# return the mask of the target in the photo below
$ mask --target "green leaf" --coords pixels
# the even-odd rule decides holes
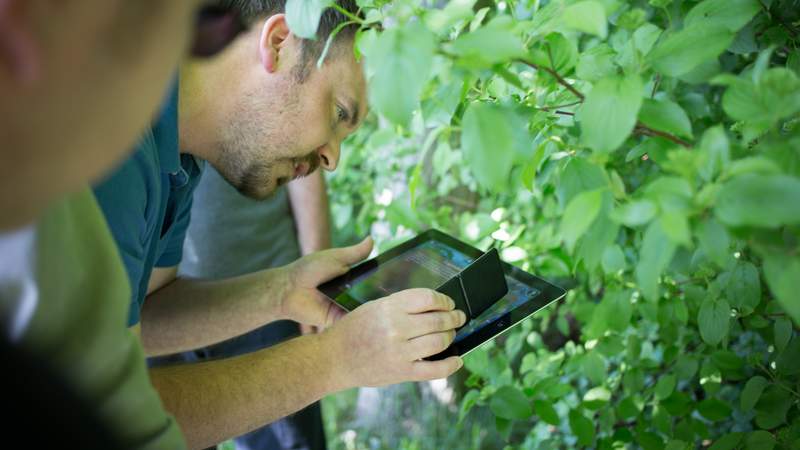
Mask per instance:
[[[776,367],[779,372],[786,375],[795,375],[800,373],[800,337],[793,337],[787,346],[778,357],[776,361]]]
[[[667,444],[664,450],[689,450],[693,448],[693,446],[683,441],[679,440],[670,440]]]
[[[700,174],[706,181],[710,181],[727,168],[730,163],[730,152],[728,139],[722,126],[715,126],[706,130],[701,141],[700,147],[700,151],[704,156],[703,162],[699,170]]]
[[[563,216],[561,227],[561,231],[568,249],[572,251],[577,241],[589,228],[599,212],[601,207],[603,190],[599,189],[580,193],[568,204]]]
[[[776,444],[776,438],[770,433],[763,430],[758,430],[747,434],[745,441],[745,448],[748,450],[772,450]]]
[[[691,239],[687,215],[682,210],[673,210],[671,211],[665,211],[660,215],[659,220],[665,233],[672,242],[677,245],[681,245],[688,248],[691,247]]]
[[[533,62],[543,67],[551,68],[563,76],[568,73],[576,64],[578,60],[578,50],[574,43],[559,33],[551,33],[545,37],[542,43],[542,48],[533,52],[532,56]]]
[[[410,119],[413,111],[417,108],[422,89],[428,78],[435,48],[433,35],[419,24],[415,23],[402,28],[394,28],[380,33],[373,47],[366,56],[367,65],[374,74],[369,86],[370,103],[387,118],[398,125],[406,125]]]
[[[602,384],[607,375],[607,371],[604,359],[596,352],[590,352],[585,354],[582,360],[583,369],[587,377],[596,385]]]
[[[715,209],[716,216],[723,223],[730,226],[752,226],[770,228],[776,228],[782,225],[800,223],[800,179],[783,175],[766,176],[757,174],[743,174],[724,184],[719,192]]]
[[[467,110],[463,119],[462,145],[465,158],[478,182],[486,188],[497,192],[501,191],[507,186],[509,173],[517,152],[517,138],[519,131],[520,119],[509,109],[498,105],[487,103],[473,103]]]
[[[727,350],[718,350],[712,354],[711,360],[716,367],[725,374],[740,371],[744,365],[744,360],[731,351]]]
[[[730,318],[730,308],[727,302],[723,299],[713,299],[709,298],[704,301],[700,307],[697,320],[701,336],[704,341],[710,345],[714,346],[720,343],[728,333]]]
[[[557,194],[560,208],[565,208],[574,197],[580,193],[585,191],[592,190],[608,186],[608,182],[603,169],[591,163],[583,158],[576,157],[569,159],[561,175],[560,182],[557,187]]]
[[[460,21],[471,19],[474,15],[473,7],[477,0],[453,0],[446,5],[443,9],[438,9],[430,11],[425,17],[425,22],[429,29],[438,34],[448,29]]]
[[[735,432],[724,435],[715,441],[713,445],[708,450],[734,450],[739,444],[744,436],[744,433],[739,432]]]
[[[627,139],[634,127],[639,109],[642,103],[642,84],[637,74],[625,77],[616,77],[606,78],[597,82],[586,98],[578,113],[578,119],[581,125],[581,140],[584,145],[598,151],[609,152],[616,150]]]
[[[667,132],[679,136],[690,138],[692,137],[692,130],[690,121],[687,115],[679,105],[671,101],[661,100],[645,99],[639,112],[639,120],[647,126],[656,130]]]
[[[510,420],[499,417],[495,417],[496,430],[503,440],[508,441],[512,430],[513,422]]]
[[[716,422],[721,421],[729,418],[732,411],[730,407],[725,403],[715,398],[707,398],[698,404],[697,409],[700,414],[707,419]]]
[[[660,400],[666,399],[671,395],[674,390],[676,386],[677,380],[675,376],[670,374],[661,377],[658,381],[655,388],[655,396]]]
[[[625,269],[626,267],[625,257],[619,245],[614,244],[607,247],[604,251],[601,259],[601,263],[603,270],[606,274],[613,274]]]
[[[752,263],[739,261],[733,269],[730,276],[726,289],[726,295],[729,302],[732,307],[738,308],[742,311],[742,315],[748,315],[753,312],[758,305],[761,299],[761,286],[758,271]]]
[[[773,335],[774,337],[773,343],[775,346],[776,353],[780,353],[785,349],[791,338],[793,333],[791,320],[785,317],[779,317],[775,319]]]
[[[592,0],[580,1],[567,7],[564,13],[563,19],[565,24],[569,27],[582,32],[595,35],[604,39],[607,35],[607,22],[605,10],[603,6],[600,2]]]
[[[661,401],[660,403],[670,415],[677,416],[682,416],[691,412],[693,404],[689,397],[686,394],[676,391],[669,397]]]
[[[624,205],[614,212],[614,218],[618,220],[622,223],[630,227],[634,227],[644,225],[650,222],[655,216],[657,212],[657,207],[653,202],[646,200],[636,200]]]
[[[332,0],[287,0],[285,8],[285,12],[287,24],[292,33],[299,37],[306,39],[316,39],[317,30],[321,16],[324,10],[332,4]]]
[[[607,217],[607,211],[610,207],[612,201],[610,192],[603,193],[603,205],[600,213],[580,243],[578,250],[579,258],[585,263],[586,267],[592,270],[598,267],[601,261],[602,255],[605,248],[613,242],[617,235],[619,230],[619,226]]]
[[[756,416],[756,423],[759,427],[767,429],[773,429],[787,422],[787,414],[794,402],[793,397],[787,394],[785,390],[774,385],[771,385],[765,389],[755,406]]]
[[[699,224],[697,229],[700,246],[709,258],[720,267],[724,267],[731,256],[730,248],[731,242],[728,232],[720,223],[712,218]]]
[[[593,388],[586,392],[583,398],[584,406],[586,406],[588,409],[595,410],[599,409],[609,402],[611,396],[611,392],[606,388],[601,386]]]
[[[659,222],[653,222],[646,230],[643,239],[639,262],[636,268],[636,278],[639,288],[646,299],[653,301],[657,300],[659,296],[658,287],[658,279],[671,261],[675,250],[675,245],[667,236]]]
[[[596,81],[614,75],[617,69],[617,67],[614,61],[616,53],[611,47],[603,43],[589,49],[580,54],[578,64],[576,68],[576,74],[580,79],[590,81]]]
[[[578,410],[571,410],[569,413],[569,418],[570,428],[572,432],[578,439],[578,443],[582,446],[590,446],[593,444],[595,437],[595,428],[592,422],[587,418]]]
[[[766,71],[758,80],[726,74],[715,78],[713,82],[729,86],[722,98],[722,107],[728,115],[734,119],[756,124],[761,128],[766,129],[780,119],[791,116],[800,110],[800,78],[793,72],[785,68],[773,68]]]
[[[751,20],[759,10],[760,6],[757,0],[705,0],[691,9],[684,19],[685,27],[696,25],[705,26],[721,26],[732,32],[736,32]]]
[[[560,425],[560,419],[556,411],[553,407],[551,403],[545,400],[533,400],[533,406],[534,410],[541,420],[549,424],[556,426]]]
[[[452,50],[465,64],[476,67],[486,67],[526,56],[521,39],[509,30],[499,26],[493,26],[491,24],[471,32],[463,34],[452,43]]]
[[[773,294],[781,305],[797,324],[800,324],[800,301],[798,301],[798,292],[800,292],[800,258],[776,252],[771,252],[764,255],[764,264],[763,268],[766,281]]]
[[[687,27],[669,36],[658,44],[646,58],[658,72],[673,77],[680,76],[687,73],[704,62],[714,59],[724,51],[733,40],[735,34],[723,26],[708,26],[701,23]]]
[[[740,398],[740,406],[741,410],[746,412],[752,410],[758,401],[763,391],[769,383],[763,376],[754,376],[748,380],[743,389]]]
[[[462,422],[469,412],[474,406],[480,396],[480,391],[474,389],[470,389],[464,396],[459,413],[458,423]]]
[[[496,391],[492,397],[489,406],[494,415],[501,418],[512,420],[523,420],[532,416],[533,412],[531,406],[523,392],[516,388],[509,386],[503,386]]]

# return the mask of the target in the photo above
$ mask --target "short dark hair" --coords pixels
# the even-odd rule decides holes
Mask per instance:
[[[303,39],[302,44],[301,67],[298,76],[301,80],[305,78],[311,62],[317,60],[321,55],[326,42],[335,29],[351,19],[335,8],[325,8],[320,19],[315,40]],[[269,16],[285,12],[286,0],[218,0],[222,6],[237,11],[244,23],[249,26],[258,21]],[[335,37],[335,43],[346,41],[354,39],[359,26],[358,24],[350,24],[341,28]],[[343,9],[353,15],[361,16],[356,0],[336,0],[335,3]]]

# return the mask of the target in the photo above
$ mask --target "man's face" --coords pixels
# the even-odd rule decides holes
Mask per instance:
[[[32,219],[49,201],[104,174],[128,152],[157,107],[187,43],[199,0],[156,1],[152,0],[97,0],[74,2],[54,2],[50,0],[0,0],[0,181],[0,205],[3,211],[0,229],[16,226]]]
[[[266,74],[262,67],[254,68],[252,76],[246,76],[230,110],[225,125],[221,128],[218,146],[219,157],[212,162],[219,172],[243,194],[252,198],[262,199],[274,192],[277,187],[293,179],[307,175],[319,167],[333,171],[338,163],[341,142],[359,126],[366,112],[366,86],[361,64],[356,61],[352,49],[353,42],[350,38],[338,42],[322,67],[318,69],[315,61],[304,62],[300,56],[299,41],[288,39],[283,58],[274,72]],[[306,76],[301,80],[298,73],[304,63],[308,63]]]

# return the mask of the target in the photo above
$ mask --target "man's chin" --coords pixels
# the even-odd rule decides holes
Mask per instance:
[[[241,185],[235,186],[238,192],[244,196],[253,200],[260,201],[268,199],[275,193],[280,185],[276,185],[271,183],[267,185],[254,186],[250,185]]]

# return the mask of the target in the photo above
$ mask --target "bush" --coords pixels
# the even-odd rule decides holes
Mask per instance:
[[[465,360],[469,375],[461,407],[465,415],[479,407],[493,412],[498,432],[517,448],[714,448],[800,448],[800,338],[797,333],[800,316],[800,50],[800,2],[793,0],[671,0],[365,1],[357,45],[370,79],[369,102],[374,113],[344,150],[340,170],[331,179],[334,219],[341,240],[383,230],[384,248],[429,226],[443,229],[482,248],[498,245],[504,259],[570,288],[567,299],[499,342],[476,351]]]

